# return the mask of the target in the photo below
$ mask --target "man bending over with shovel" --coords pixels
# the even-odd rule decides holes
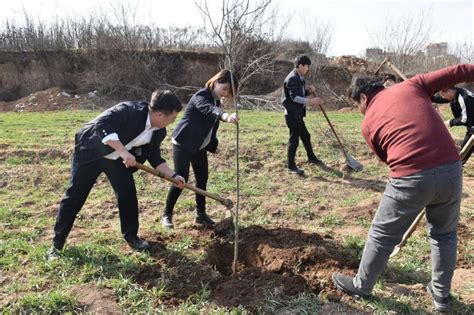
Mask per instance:
[[[149,248],[151,244],[137,236],[139,227],[138,214],[138,204],[133,173],[137,169],[133,167],[137,161],[143,163],[146,159],[158,171],[168,177],[173,177],[180,182],[180,188],[184,187],[185,180],[170,169],[160,154],[160,145],[166,135],[165,127],[174,121],[182,106],[175,94],[170,91],[160,92],[156,91],[152,94],[150,104],[143,102],[123,102],[112,107],[84,126],[75,136],[75,146],[72,160],[70,184],[61,202],[54,227],[53,245],[48,253],[49,259],[59,258],[59,252],[63,247],[77,215],[85,202],[88,195],[99,175],[104,172],[108,178],[116,195],[118,203],[122,234],[132,249],[142,250]]]
[[[400,241],[403,235],[420,211],[426,207],[428,234],[431,245],[432,278],[427,287],[437,311],[449,311],[451,282],[456,263],[457,229],[460,208],[462,185],[462,167],[456,146],[439,115],[432,106],[430,98],[435,92],[458,83],[474,80],[474,65],[458,65],[413,77],[386,90],[376,78],[364,76],[354,78],[350,88],[350,96],[365,116],[362,126],[362,133],[373,152],[390,167],[390,177],[369,232],[358,271],[355,277],[334,273],[333,280],[336,287],[348,294],[357,297],[369,297],[378,277],[383,271],[394,248]]]

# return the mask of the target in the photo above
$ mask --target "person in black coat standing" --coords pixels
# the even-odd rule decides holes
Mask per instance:
[[[187,182],[190,164],[192,166],[196,180],[196,187],[206,190],[209,169],[207,151],[213,153],[217,150],[218,142],[216,134],[220,121],[237,124],[239,120],[236,113],[228,114],[220,107],[220,99],[234,96],[231,81],[237,89],[238,84],[237,79],[228,70],[222,70],[206,82],[205,87],[201,89],[192,96],[186,108],[183,116],[172,133],[173,151],[173,156],[175,171],[182,175]],[[174,227],[172,219],[174,207],[182,191],[179,187],[171,186],[167,197],[165,210],[161,220],[163,226],[170,228]],[[195,223],[212,226],[216,223],[206,214],[206,203],[204,195],[196,194],[196,214]]]
[[[324,100],[318,97],[310,98],[308,96],[315,93],[315,86],[309,86],[306,89],[304,76],[309,72],[311,62],[310,58],[305,55],[297,57],[294,64],[295,68],[287,76],[284,81],[283,85],[282,102],[285,109],[285,120],[289,130],[289,137],[287,153],[287,165],[289,173],[301,175],[305,172],[296,166],[295,159],[296,153],[299,143],[299,139],[301,139],[306,151],[308,159],[308,163],[317,164],[322,164],[322,161],[317,158],[312,148],[311,139],[310,135],[304,123],[304,118],[306,115],[306,106],[312,107],[324,104]]]
[[[59,251],[63,249],[64,245],[78,213],[81,209],[99,175],[104,172],[108,178],[116,195],[118,203],[122,234],[129,245],[134,249],[142,250],[150,247],[149,243],[138,236],[139,223],[137,194],[133,174],[137,169],[133,167],[137,161],[143,163],[146,159],[158,171],[162,173],[167,177],[173,177],[180,182],[179,186],[183,189],[185,180],[170,169],[160,154],[160,145],[166,135],[165,127],[174,121],[182,106],[175,94],[169,91],[156,91],[152,94],[150,104],[143,102],[122,102],[110,108],[93,120],[85,125],[75,136],[75,146],[72,161],[70,184],[61,202],[54,227],[53,245],[48,253],[49,259],[59,258]]]

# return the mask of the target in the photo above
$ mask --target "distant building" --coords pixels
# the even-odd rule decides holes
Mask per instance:
[[[426,47],[426,56],[429,57],[434,58],[432,57],[446,56],[448,53],[448,43],[446,42],[442,42],[438,43],[434,43],[430,44]]]
[[[375,47],[376,48],[366,48],[366,52],[365,55],[367,60],[379,60],[384,58],[385,56],[385,54],[383,50]]]
[[[425,57],[425,53],[423,51],[419,50],[415,53],[415,57],[421,59]]]

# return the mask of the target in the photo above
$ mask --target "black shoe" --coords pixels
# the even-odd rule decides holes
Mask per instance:
[[[434,307],[436,311],[446,313],[450,312],[451,308],[451,298],[450,296],[444,297],[440,297],[436,295],[433,291],[431,282],[426,287],[427,291],[431,296],[433,301]]]
[[[50,261],[56,260],[60,258],[60,254],[58,249],[53,246],[48,250],[47,255],[47,259]]]
[[[196,214],[195,223],[198,224],[212,226],[216,225],[215,224],[215,222],[204,212],[196,212]]]
[[[311,158],[307,160],[307,163],[317,165],[324,165],[324,162],[321,160],[315,157],[313,158]]]
[[[288,168],[288,173],[291,174],[303,175],[304,174],[304,170],[297,167],[293,167],[295,168]]]
[[[137,236],[136,237],[131,240],[132,241],[127,241],[127,242],[132,249],[141,250],[145,250],[150,248],[152,246],[147,241],[142,239]]]
[[[172,217],[173,216],[164,214],[161,219],[161,225],[169,229],[173,229],[174,227],[173,223],[172,222]]]
[[[337,272],[332,273],[332,279],[334,284],[338,290],[342,291],[351,296],[355,298],[366,298],[370,297],[370,295],[362,293],[361,291],[356,288],[355,287],[353,283],[353,277],[348,276]]]

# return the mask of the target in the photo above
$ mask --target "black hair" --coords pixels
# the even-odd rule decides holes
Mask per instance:
[[[233,81],[236,92],[237,92],[238,86],[238,80],[234,73],[230,73],[232,72],[224,68],[224,70],[222,70],[216,74],[206,82],[205,87],[210,90],[213,90],[216,82],[218,83],[225,84],[229,84],[230,87],[229,92],[232,97],[234,96],[233,90],[231,85]]]
[[[373,76],[361,75],[353,77],[349,90],[349,97],[356,102],[360,102],[360,96],[363,92],[369,99],[379,91],[379,90],[384,89],[383,82],[382,84],[381,79]]]
[[[311,61],[309,57],[306,55],[299,55],[299,56],[295,58],[294,65],[296,69],[300,64],[303,65],[311,65]]]
[[[161,90],[155,90],[152,94],[149,106],[150,110],[154,112],[160,111],[167,115],[168,115],[174,112],[178,112],[182,110],[182,105],[176,94],[169,90],[159,91]]]

